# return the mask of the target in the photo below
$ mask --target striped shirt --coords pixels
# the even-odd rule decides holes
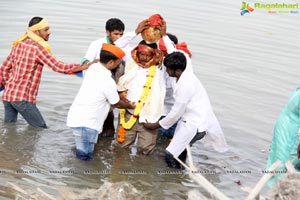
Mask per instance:
[[[54,57],[49,53],[41,46],[37,43],[29,39],[25,39],[25,40],[12,49],[10,53],[3,63],[0,68],[0,83],[6,87],[2,95],[2,101],[14,102],[27,101],[36,104],[36,97],[38,93],[38,89],[40,84],[41,76],[44,64],[50,67],[54,71],[67,74],[72,74],[73,69],[78,68],[81,64],[65,64],[61,62]]]

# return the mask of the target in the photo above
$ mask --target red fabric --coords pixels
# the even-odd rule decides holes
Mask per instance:
[[[148,46],[147,45],[139,44],[137,47],[137,52],[147,52],[148,54],[148,52],[154,55],[155,51],[155,50]]]
[[[150,16],[148,20],[149,21],[149,25],[153,27],[154,26],[162,26],[163,17],[162,19],[161,15],[157,14],[153,14],[155,15]]]
[[[41,46],[37,43],[29,39],[26,39],[13,48],[8,56],[3,63],[0,68],[0,81],[2,78],[2,83],[4,83],[5,89],[2,95],[2,100],[11,102],[14,101],[28,101],[35,104],[36,102],[36,97],[38,93],[43,66],[45,64],[47,65],[54,71],[62,73],[71,74],[74,68],[78,68],[81,64],[65,64],[61,62],[54,57]]]
[[[167,50],[167,49],[163,40],[163,39],[162,37],[159,41],[158,45],[160,50],[166,52]]]
[[[189,49],[188,48],[186,43],[184,42],[180,42],[182,43],[177,43],[176,45],[176,49],[181,50],[188,54],[190,58],[191,56],[192,58],[192,55]]]
[[[133,59],[136,63],[137,64],[142,67],[149,67],[153,65],[158,65],[162,62],[163,58],[163,52],[158,49],[153,49],[146,45],[140,44],[132,50],[131,54]],[[140,63],[138,54],[142,52],[152,53],[152,58],[145,64]]]
[[[177,43],[175,47],[176,49],[181,50],[188,54],[190,58],[191,56],[192,58],[192,55],[185,42],[180,42],[182,43]],[[167,49],[164,42],[162,38],[159,41],[158,45],[160,50],[163,51],[165,51],[166,53]]]

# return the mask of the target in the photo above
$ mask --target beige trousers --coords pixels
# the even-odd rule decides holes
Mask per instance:
[[[136,138],[138,139],[137,146],[138,153],[146,155],[152,153],[156,144],[157,134],[157,130],[149,130],[144,128],[143,123],[139,123],[137,119],[137,121],[131,129],[127,130],[126,129],[125,140],[123,143],[119,143],[121,147],[127,147],[131,148],[134,144]],[[126,120],[128,120],[129,119],[131,115],[127,112],[125,116]]]

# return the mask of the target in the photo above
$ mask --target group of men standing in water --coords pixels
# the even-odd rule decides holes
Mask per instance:
[[[29,124],[35,127],[48,128],[36,105],[36,100],[43,67],[45,64],[58,73],[73,74],[83,71],[83,82],[69,110],[67,124],[74,132],[76,147],[76,157],[83,160],[92,159],[95,145],[99,135],[115,135],[118,146],[125,148],[131,148],[136,144],[138,153],[147,155],[152,153],[156,144],[158,130],[175,130],[167,135],[172,139],[166,150],[166,161],[169,167],[181,168],[176,158],[185,160],[186,154],[185,149],[187,145],[191,144],[204,137],[204,144],[213,146],[216,151],[224,152],[228,149],[225,138],[219,123],[212,109],[207,93],[199,80],[194,74],[191,59],[192,55],[185,43],[179,43],[175,35],[167,34],[166,21],[158,13],[140,22],[135,30],[124,34],[125,26],[121,19],[111,18],[106,23],[106,36],[91,43],[81,64],[66,64],[59,61],[51,54],[51,48],[47,43],[51,31],[48,23],[44,18],[36,17],[31,19],[27,31],[14,43],[11,52],[0,67],[0,83],[4,90],[2,96],[5,113],[4,121],[8,123],[16,121],[19,112]],[[129,43],[141,33],[143,39],[133,49]],[[120,113],[116,116],[119,120],[118,127],[114,127],[113,108],[118,108]]]

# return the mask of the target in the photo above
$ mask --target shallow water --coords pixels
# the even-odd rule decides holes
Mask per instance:
[[[224,2],[215,0],[202,2],[194,0],[186,2],[174,0],[144,2],[136,0],[122,1],[118,0],[114,1],[44,0],[13,0],[2,0],[0,4],[0,62],[4,60],[11,48],[11,42],[24,32],[30,19],[34,16],[43,16],[49,21],[52,33],[49,43],[55,56],[64,62],[80,62],[90,42],[105,35],[105,23],[108,18],[115,17],[122,19],[126,26],[126,31],[134,30],[139,21],[155,13],[159,13],[167,20],[168,32],[178,35],[179,41],[186,41],[193,54],[194,69],[209,94],[214,110],[224,130],[230,149],[226,154],[220,154],[211,150],[204,149],[202,144],[198,142],[192,148],[194,161],[200,169],[214,172],[204,176],[231,199],[241,199],[247,195],[241,190],[241,186],[252,187],[259,179],[266,164],[274,124],[277,116],[292,92],[298,85],[300,41],[298,37],[300,32],[299,14],[270,14],[262,10],[256,10],[252,13],[240,16],[241,2],[232,0]],[[115,182],[126,181],[135,186],[138,190],[155,199],[186,199],[188,191],[195,188],[186,174],[176,174],[178,171],[168,171],[163,159],[163,148],[159,147],[153,156],[130,156],[128,152],[112,147],[110,139],[103,139],[96,148],[95,159],[89,162],[85,162],[75,159],[74,154],[75,145],[73,136],[69,128],[65,125],[67,112],[81,84],[81,78],[63,75],[53,72],[45,67],[39,92],[37,104],[49,127],[46,131],[29,127],[21,117],[16,124],[3,124],[3,106],[0,107],[0,199],[14,199],[14,192],[6,182],[12,182],[29,189],[40,187],[48,193],[57,195],[57,188],[66,187],[74,189],[97,188],[106,181]],[[199,188],[205,195],[209,196],[203,189]],[[137,44],[140,37],[132,43]]]

